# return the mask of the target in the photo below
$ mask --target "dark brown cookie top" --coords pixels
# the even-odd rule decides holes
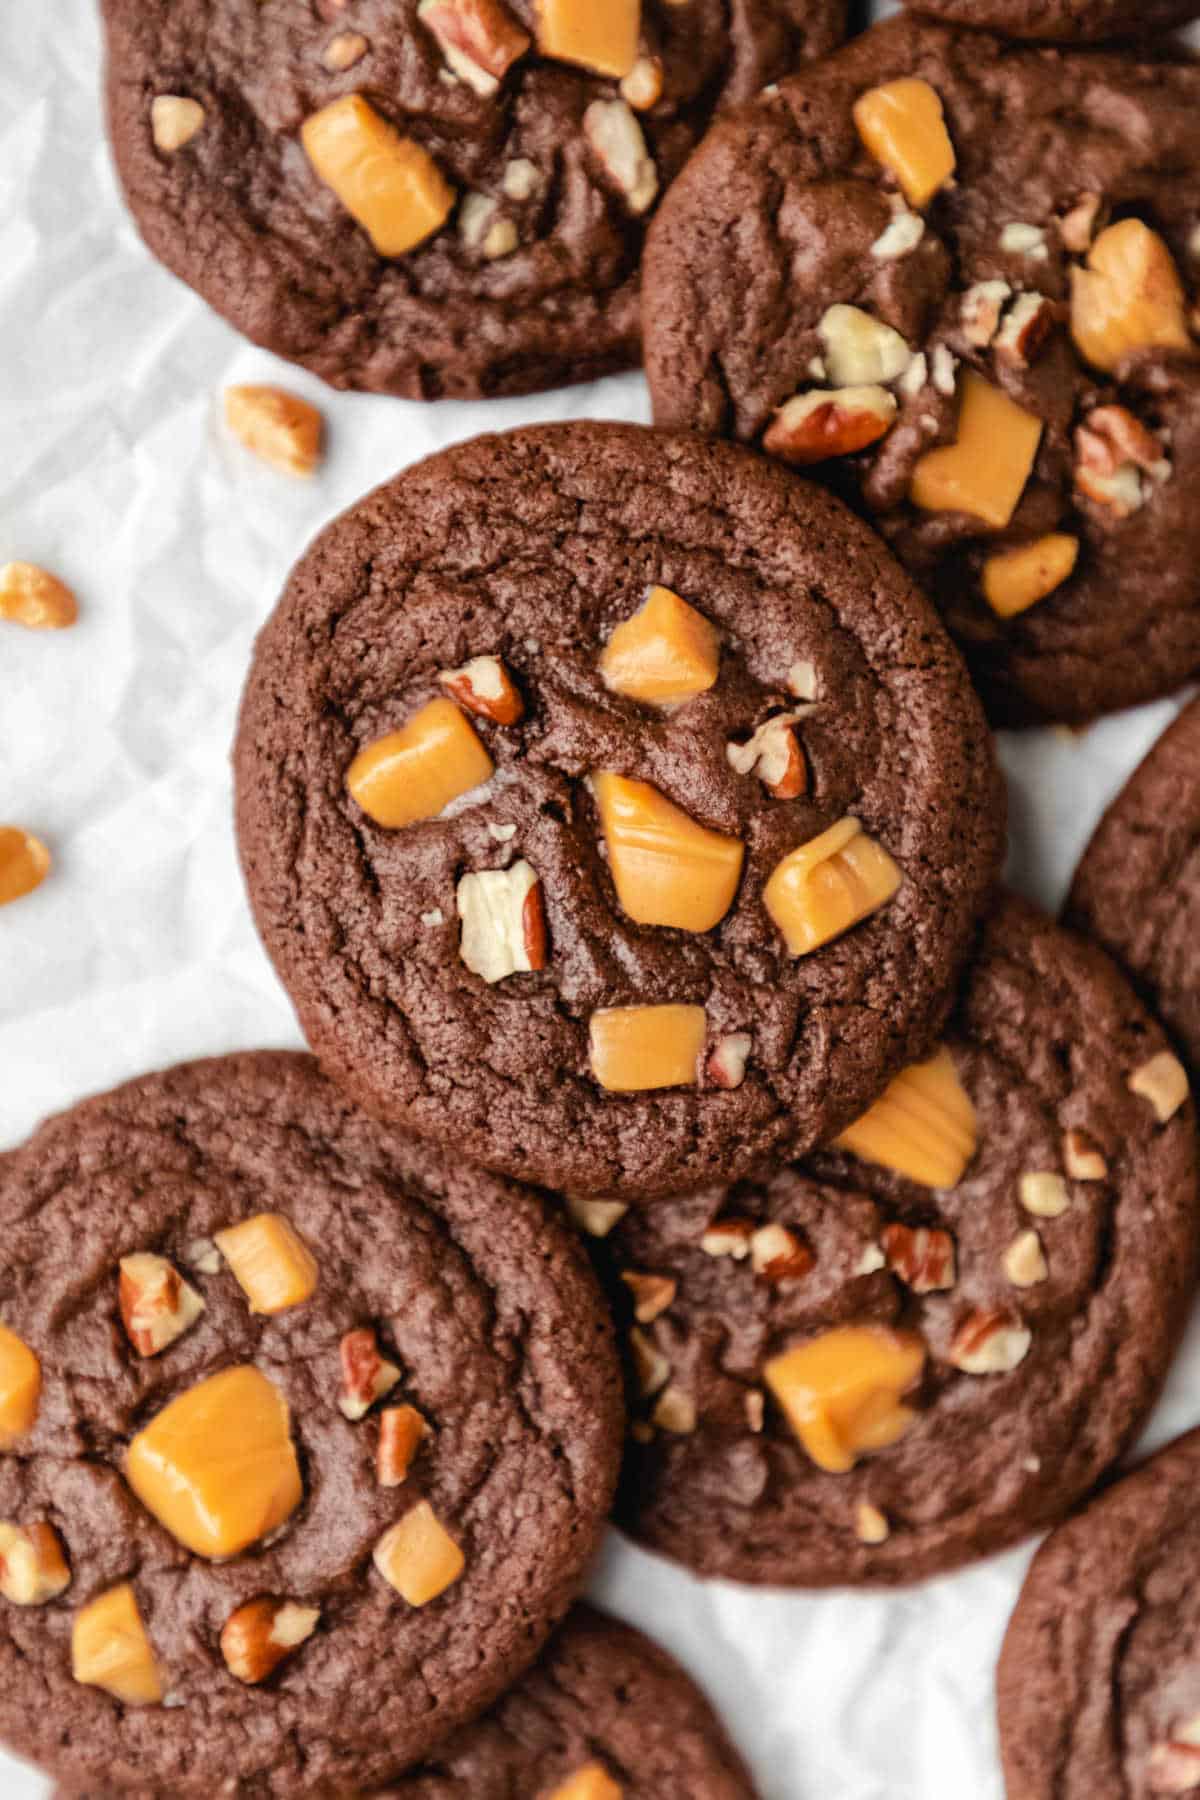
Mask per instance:
[[[1200,1070],[1200,702],[1193,702],[1160,738],[1110,806],[1092,838],[1077,869],[1067,907],[1068,921],[1103,944],[1130,974],[1154,1010],[1171,1029],[1193,1072]]]
[[[807,55],[828,51],[842,36],[846,0],[761,0],[732,7],[716,0],[404,0],[189,0],[150,11],[137,0],[105,0],[110,128],[117,168],[137,224],[151,250],[249,338],[314,370],[334,385],[425,398],[523,392],[633,364],[638,359],[638,268],[647,215],[724,99],[744,99]],[[410,203],[391,212],[412,227],[395,237],[366,230],[316,171],[301,134],[307,120],[357,96],[390,137],[375,175],[382,186],[389,160]],[[553,58],[537,51],[547,29],[561,53]],[[394,153],[395,134],[416,149]]]
[[[831,1151],[764,1179],[627,1212],[618,1222],[574,1203],[581,1222],[609,1232],[596,1246],[629,1325],[636,1417],[616,1515],[634,1538],[706,1575],[797,1585],[903,1582],[945,1570],[1011,1543],[1058,1518],[1120,1454],[1154,1402],[1193,1292],[1198,1232],[1193,1114],[1160,1032],[1103,955],[1016,899],[1005,899],[987,930],[936,1066],[902,1077],[851,1138],[863,1155]],[[864,1158],[906,1147],[919,1181]]]
[[[1200,368],[1190,330],[1200,244],[1200,65],[1095,52],[1022,48],[898,16],[716,125],[655,220],[646,255],[646,357],[656,420],[757,442],[828,480],[864,507],[939,605],[997,721],[1083,720],[1175,689],[1200,663]]]
[[[626,426],[571,424],[475,440],[412,468],[333,523],[300,562],[256,649],[235,752],[239,841],[257,924],[326,1070],[365,1105],[496,1167],[575,1192],[661,1193],[742,1172],[781,1141],[810,1146],[845,1124],[936,1031],[997,866],[1004,817],[990,743],[963,669],[932,612],[872,535],[829,497],[738,449]],[[431,802],[474,782],[437,815],[396,829],[376,823],[350,791],[373,744],[446,720],[468,742],[464,772]],[[801,910],[860,901],[868,917],[807,953],[784,931],[794,851],[820,840],[816,885],[797,879]],[[691,698],[664,706],[633,697],[667,641]],[[850,833],[863,880],[833,854]],[[440,676],[479,669],[477,696]],[[626,655],[654,612],[650,648]],[[771,733],[793,752],[774,767]],[[427,766],[449,767],[440,741]]]
[[[574,1595],[609,1508],[620,1437],[619,1382],[610,1325],[586,1262],[537,1197],[363,1119],[302,1056],[240,1055],[154,1075],[82,1104],[0,1160],[0,1320],[40,1364],[40,1400],[32,1427],[13,1429],[20,1361],[11,1336],[0,1341],[0,1520],[24,1530],[49,1525],[70,1571],[69,1586],[45,1604],[0,1606],[0,1739],[78,1788],[213,1793],[232,1778],[240,1795],[342,1795],[386,1780],[488,1704],[529,1662]],[[162,1704],[127,1704],[73,1678],[74,1656],[98,1680],[112,1621],[105,1595],[141,1620]],[[220,1234],[261,1215],[279,1215],[297,1236],[300,1282],[268,1293],[245,1264],[245,1241]],[[199,1480],[208,1512],[197,1502],[194,1528],[208,1533],[202,1551],[187,1548],[143,1503],[150,1465],[178,1470],[185,1487]],[[156,1355],[143,1354],[154,1328],[152,1269],[122,1259],[160,1257],[205,1305]],[[194,1416],[168,1438],[154,1421],[200,1390],[212,1400],[206,1423]],[[235,1408],[258,1420],[270,1458],[234,1454]],[[258,1533],[240,1551],[229,1549],[236,1498],[253,1494],[238,1517]],[[406,1446],[401,1408],[414,1408],[425,1434]],[[278,1446],[280,1400],[293,1454]],[[22,1574],[11,1552],[3,1559],[10,1583]],[[253,1601],[270,1603],[267,1617],[241,1613]],[[258,1263],[258,1280],[280,1268],[277,1257]],[[287,1311],[251,1311],[292,1298]]]
[[[1006,1636],[998,1670],[998,1712],[1007,1800],[1161,1800],[1200,1792],[1200,1624],[1196,1617],[1197,1569],[1200,1564],[1200,1431],[1193,1430],[1107,1490],[1048,1539],[1030,1569]]]
[[[582,1604],[574,1609],[533,1668],[486,1716],[441,1747],[434,1761],[387,1790],[394,1800],[531,1800],[673,1800],[753,1800],[755,1789],[708,1701],[676,1662],[643,1634]],[[586,1771],[595,1785],[570,1787]]]
[[[994,29],[1012,37],[1066,42],[1089,42],[1127,37],[1141,39],[1182,24],[1200,14],[1196,0],[917,0],[911,10],[934,16],[954,24]]]

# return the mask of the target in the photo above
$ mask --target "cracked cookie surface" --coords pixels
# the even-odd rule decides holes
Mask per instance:
[[[138,227],[153,253],[251,339],[314,370],[334,385],[426,398],[526,392],[632,365],[639,357],[638,271],[646,217],[723,101],[744,99],[804,58],[833,48],[843,34],[846,0],[655,0],[609,7],[616,22],[631,14],[636,48],[606,56],[602,11],[590,0],[548,8],[608,73],[538,52],[539,8],[528,0],[275,0],[188,0],[149,11],[136,0],[105,0],[109,127],[118,171]],[[355,95],[416,150],[401,169],[402,183],[417,172],[420,241],[401,251],[385,238],[381,248],[318,175],[304,148],[303,127],[326,108]]]
[[[1154,1403],[1192,1298],[1198,1239],[1193,1113],[1185,1088],[1163,1086],[1165,1039],[1104,954],[1011,897],[992,918],[943,1042],[953,1066],[942,1082],[893,1087],[860,1151],[916,1153],[932,1165],[889,1166],[839,1148],[773,1175],[594,1220],[595,1252],[630,1334],[632,1432],[615,1516],[633,1538],[707,1576],[792,1585],[893,1584],[931,1575],[1004,1547],[1060,1518],[1122,1453]],[[791,1424],[782,1403],[801,1378],[805,1388]],[[806,1346],[811,1359],[796,1370],[774,1362]],[[893,1382],[879,1349],[900,1368]]]
[[[0,1275],[0,1320],[41,1364],[36,1417],[12,1437],[12,1342],[0,1342],[0,1522],[23,1529],[48,1522],[65,1555],[70,1585],[41,1604],[8,1604],[22,1567],[0,1534],[1,1738],[79,1791],[337,1795],[381,1784],[487,1705],[529,1664],[575,1595],[609,1507],[620,1440],[620,1382],[606,1308],[578,1248],[537,1197],[365,1120],[300,1056],[263,1052],[189,1065],[134,1082],[45,1123],[25,1146],[0,1159],[0,1208],[6,1251]],[[248,1366],[285,1402],[301,1479],[301,1494],[272,1535],[215,1560],[192,1552],[134,1495],[131,1438],[214,1375]],[[134,1705],[71,1678],[85,1609],[128,1584],[150,1648],[163,1703]],[[432,1516],[462,1554],[458,1574],[436,1596],[407,1600],[385,1579],[376,1553],[384,1534],[416,1508]],[[262,1214],[282,1215],[315,1264],[315,1289],[282,1312],[250,1310],[273,1303],[224,1232]],[[135,1338],[122,1278],[145,1255],[162,1257],[204,1305],[156,1354]],[[379,1443],[393,1408],[414,1407],[425,1424],[404,1478],[383,1485]],[[237,1648],[226,1635],[231,1617],[264,1596],[290,1605],[280,1638]],[[207,1450],[220,1461],[227,1419],[217,1410],[196,1444],[162,1444],[165,1459],[201,1479]],[[373,1338],[384,1361],[384,1379],[348,1389],[345,1336]],[[218,1522],[254,1458],[204,1488]],[[105,1674],[92,1637],[92,1677]]]
[[[748,1168],[776,1143],[817,1142],[848,1122],[899,1064],[933,1039],[997,868],[1004,806],[987,734],[962,667],[933,613],[871,534],[829,497],[733,447],[615,425],[565,425],[475,440],[410,469],[331,525],[300,564],[260,638],[243,706],[235,759],[240,850],[258,926],[324,1067],[367,1107],[517,1175],[576,1192],[664,1193]],[[366,758],[406,756],[425,730],[460,747],[466,772],[447,785],[439,748],[430,818],[382,826],[349,791]],[[833,848],[852,830],[874,891],[857,885],[861,921],[800,954],[776,922],[819,927],[826,879],[850,902]],[[692,695],[660,705],[638,697],[647,633]],[[822,840],[830,856],[813,889],[793,859],[796,893],[770,885],[792,853]],[[759,728],[785,733],[799,760],[798,787],[760,754]],[[481,716],[488,681],[518,707],[514,723]],[[538,940],[518,941],[528,903],[539,910]],[[456,677],[486,663],[473,699]],[[355,790],[380,816],[391,817],[368,784]],[[463,700],[457,721],[444,712],[448,692]]]
[[[900,15],[715,125],[666,200],[652,228],[645,258],[646,361],[657,423],[735,436],[816,472],[865,510],[944,613],[997,723],[1078,722],[1173,690],[1200,665],[1200,598],[1196,495],[1200,481],[1200,366],[1193,334],[1200,196],[1200,71],[1191,60],[1022,47]]]

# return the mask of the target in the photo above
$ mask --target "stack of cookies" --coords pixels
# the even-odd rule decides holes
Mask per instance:
[[[251,337],[343,386],[425,399],[521,393],[645,360],[657,427],[571,422],[473,438],[404,471],[331,524],[300,559],[255,648],[234,748],[236,830],[251,911],[313,1055],[250,1051],[149,1075],[51,1120],[0,1163],[0,1738],[81,1795],[401,1796],[432,1800],[752,1800],[753,1782],[708,1704],[660,1649],[578,1601],[606,1524],[698,1575],[797,1588],[915,1582],[1057,1526],[1119,1463],[1150,1414],[1185,1326],[1200,1260],[1196,1121],[1187,1070],[1200,1071],[1200,702],[1180,717],[1111,808],[1078,870],[1064,927],[1001,886],[1007,808],[991,727],[1073,724],[1178,690],[1200,666],[1200,66],[1152,34],[1200,11],[1185,0],[933,0],[852,40],[838,0],[256,0],[104,0],[112,138],[127,196],[150,247]],[[1197,1439],[1189,1437],[1060,1527],[1036,1560],[1000,1665],[1001,1731],[1009,1800],[1135,1800],[1200,1792]],[[249,389],[237,401],[243,435],[293,472],[313,466],[318,421],[284,393]],[[26,567],[0,585],[0,618],[69,626],[71,600]],[[29,892],[49,871],[40,844],[0,829],[0,901]]]

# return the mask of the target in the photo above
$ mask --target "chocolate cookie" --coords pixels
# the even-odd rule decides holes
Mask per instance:
[[[932,1041],[997,866],[1004,816],[989,740],[964,672],[933,614],[872,535],[829,497],[740,450],[627,426],[570,424],[475,440],[410,469],[333,523],[302,560],[257,645],[235,752],[239,839],[254,915],[311,1043],[330,1074],[366,1106],[498,1168],[578,1192],[662,1193],[741,1172],[780,1142],[810,1147],[852,1119],[898,1066]]]
[[[602,1236],[597,1249],[625,1303],[638,1412],[616,1516],[636,1539],[706,1575],[785,1584],[898,1583],[942,1571],[1007,1545],[1059,1518],[1121,1453],[1153,1404],[1192,1297],[1199,1230],[1193,1116],[1182,1074],[1159,1031],[1103,955],[1011,897],[998,908],[937,1057],[902,1075],[835,1148],[774,1176],[623,1213],[574,1202],[577,1218]]]
[[[1130,974],[1151,1005],[1173,1033],[1193,1071],[1200,1071],[1200,701],[1192,703],[1160,738],[1105,814],[1077,869],[1067,907],[1069,922],[1101,942]]]
[[[443,1746],[432,1764],[416,1770],[388,1791],[393,1800],[529,1800],[534,1794],[547,1800],[753,1800],[755,1788],[708,1702],[676,1662],[640,1632],[581,1605],[572,1612],[533,1669],[485,1717]]]
[[[998,1716],[1008,1800],[1143,1800],[1200,1793],[1200,1677],[1195,1596],[1200,1556],[1200,1431],[1193,1430],[1112,1487],[1048,1538],[1031,1566],[1006,1636],[998,1670]]]
[[[573,1597],[610,1503],[620,1436],[619,1379],[607,1315],[584,1259],[538,1198],[365,1120],[300,1056],[261,1053],[199,1063],[134,1082],[45,1124],[25,1147],[0,1159],[0,1595],[0,1739],[79,1789],[167,1794],[342,1795],[384,1782],[486,1706],[527,1666]]]
[[[1200,365],[1191,333],[1200,248],[1200,64],[1013,46],[899,16],[715,126],[660,210],[646,253],[646,357],[657,422],[739,437],[826,478],[864,508],[944,612],[997,722],[1079,721],[1171,691],[1200,666]]]
[[[916,0],[912,10],[935,16],[954,24],[995,29],[1011,37],[1071,42],[1084,42],[1125,37],[1144,39],[1200,16],[1198,0]]]
[[[723,100],[747,98],[769,80],[840,41],[846,0],[543,0],[206,0],[148,9],[140,0],[102,0],[108,40],[108,103],[113,152],[128,202],[149,249],[248,337],[340,386],[427,398],[524,392],[634,364],[638,357],[638,269],[647,216]]]

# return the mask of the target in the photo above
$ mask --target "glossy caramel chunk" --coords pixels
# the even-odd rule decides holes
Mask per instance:
[[[20,828],[0,825],[0,905],[10,903],[36,890],[46,878],[51,866],[50,852],[40,840]]]
[[[1086,268],[1072,267],[1070,332],[1080,354],[1095,368],[1114,373],[1124,358],[1136,350],[1151,349],[1186,351],[1192,346],[1187,327],[1185,293],[1169,249],[1161,237],[1136,218],[1129,217],[1105,229],[1091,246]]]
[[[619,80],[628,75],[637,59],[641,8],[640,0],[536,0],[536,31],[539,51],[547,57],[575,64],[593,72]]]
[[[720,647],[717,629],[687,602],[665,587],[653,586],[640,610],[614,630],[600,660],[601,677],[612,691],[655,706],[677,705],[712,687],[718,678]]]
[[[743,842],[704,828],[649,784],[606,772],[593,777],[593,787],[608,850],[610,869],[622,909],[636,922],[702,933],[711,929],[726,915],[736,893],[744,856]]]
[[[465,1566],[465,1558],[462,1551],[440,1522],[428,1502],[422,1500],[379,1540],[373,1555],[375,1566],[386,1581],[410,1606],[419,1607],[438,1597],[459,1579]]]
[[[103,1689],[127,1706],[150,1706],[162,1703],[164,1688],[131,1584],[125,1583],[108,1591],[81,1609],[75,1618],[72,1635],[72,1670],[75,1682]]]
[[[454,192],[428,153],[417,142],[403,137],[359,94],[342,96],[306,120],[301,130],[302,145],[316,173],[368,234],[381,257],[398,257],[415,247],[443,226],[454,204]]]
[[[804,956],[843,933],[891,900],[901,885],[902,874],[888,853],[862,830],[860,823],[849,816],[785,857],[774,870],[764,889],[764,903],[793,956]]]
[[[10,621],[33,630],[66,630],[77,622],[78,604],[72,591],[59,579],[37,565],[15,560],[0,568],[0,620]]]
[[[956,166],[955,152],[947,130],[942,103],[936,91],[921,78],[905,77],[865,92],[854,105],[854,119],[860,137],[871,156],[893,174],[910,206],[923,208],[954,173]]]
[[[1079,551],[1079,540],[1071,535],[1054,533],[1027,544],[989,557],[984,563],[982,578],[984,595],[990,607],[1000,618],[1017,616],[1048,596],[1067,580],[1075,568]]]
[[[976,516],[992,529],[1003,530],[1011,521],[1033,468],[1043,429],[1042,422],[972,370],[964,374],[956,442],[926,452],[915,467],[910,492],[911,501],[923,510],[964,512]]]
[[[354,800],[376,824],[394,830],[438,815],[452,800],[489,780],[494,771],[493,761],[460,708],[447,698],[437,698],[427,703],[402,728],[375,741],[356,757],[347,775],[347,786]]]
[[[0,1323],[0,1451],[10,1450],[33,1428],[37,1418],[41,1389],[41,1369],[37,1355],[14,1333]]]
[[[943,1047],[931,1058],[899,1072],[873,1106],[841,1134],[834,1144],[873,1164],[884,1167],[932,1189],[951,1189],[960,1181],[978,1146],[977,1119],[973,1103],[964,1089],[949,1051]]]
[[[620,1784],[612,1778],[599,1761],[591,1761],[576,1771],[548,1795],[547,1800],[622,1800],[623,1790]]]
[[[604,1009],[593,1013],[590,1022],[590,1060],[593,1073],[602,1087],[611,1092],[634,1092],[695,1085],[698,1080],[698,1060],[706,1039],[706,1014],[702,1006],[668,1004]]]
[[[315,1290],[319,1273],[317,1261],[289,1221],[278,1213],[261,1214],[217,1234],[214,1240],[247,1297],[252,1313],[271,1316],[306,1302]]]
[[[915,1415],[901,1400],[920,1378],[926,1357],[923,1342],[917,1335],[876,1325],[835,1327],[766,1362],[763,1376],[806,1452],[819,1467],[831,1473],[848,1473],[862,1456],[894,1445],[914,1421]]]
[[[256,1368],[243,1364],[208,1378],[170,1402],[131,1443],[124,1472],[135,1494],[171,1535],[194,1553],[211,1558],[228,1557],[269,1535],[291,1515],[302,1499],[301,1475],[290,1433],[290,1412],[281,1391]]]

